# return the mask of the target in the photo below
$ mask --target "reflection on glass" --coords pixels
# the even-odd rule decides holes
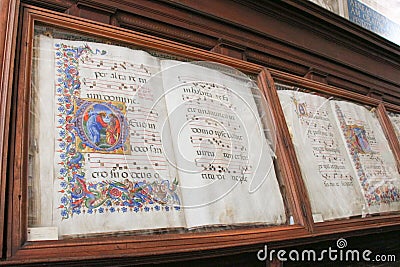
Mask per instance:
[[[310,197],[313,214],[316,221],[327,220],[385,212],[400,211],[400,176],[398,172],[396,162],[374,110],[351,102],[334,100],[306,92],[302,92],[299,88],[278,84],[277,87],[280,100],[291,135],[308,192]]]
[[[43,27],[36,30],[32,80],[32,116],[29,187],[29,221],[31,240],[38,240],[38,235],[55,237],[163,229],[189,229],[207,226],[260,225],[276,225],[286,223],[286,212],[280,191],[273,161],[274,127],[263,122],[270,120],[256,84],[245,75],[234,69],[220,64],[200,62],[185,63],[181,61],[161,59],[143,51],[97,42],[85,41],[84,37],[66,33],[65,37],[54,29],[47,36],[43,34]]]

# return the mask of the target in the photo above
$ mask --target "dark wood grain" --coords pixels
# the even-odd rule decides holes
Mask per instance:
[[[19,0],[5,0],[0,2],[0,33],[1,31],[0,40],[0,111],[0,191],[0,248],[3,248],[3,235],[5,212],[5,207],[6,203],[5,198],[7,182],[7,171],[8,149],[11,97],[14,68],[14,59],[16,40],[17,23]],[[3,256],[3,250],[0,251],[0,256]]]
[[[0,240],[3,261],[0,265],[15,264],[40,264],[81,266],[83,262],[90,266],[118,266],[155,263],[168,263],[180,261],[201,266],[212,266],[207,260],[214,259],[221,267],[238,262],[245,264],[248,260],[255,266],[266,266],[256,260],[255,254],[266,242],[274,248],[313,245],[322,246],[335,239],[344,236],[355,240],[359,237],[363,237],[360,242],[372,242],[380,237],[392,244],[397,240],[400,229],[400,214],[389,214],[367,218],[356,218],[313,224],[310,205],[295,154],[274,87],[274,81],[286,82],[322,93],[369,105],[377,108],[379,117],[397,160],[399,160],[399,147],[384,109],[400,111],[400,74],[399,47],[361,28],[306,1],[266,1],[224,0],[216,1],[162,0],[158,1],[98,0],[23,0],[24,17],[18,25],[21,35],[17,42],[16,36],[19,0],[1,0],[0,28],[5,34],[0,36],[1,65],[0,74],[1,89],[0,108],[0,160],[0,235],[5,234]],[[27,192],[27,149],[29,122],[29,104],[33,22],[40,22],[118,42],[136,45],[197,60],[213,61],[229,65],[246,73],[258,76],[258,83],[273,108],[274,119],[277,126],[277,154],[283,192],[295,219],[296,225],[256,228],[241,228],[214,232],[180,233],[81,238],[56,241],[26,242],[27,218],[26,196]],[[14,58],[18,65],[17,76],[13,78]],[[280,262],[274,261],[269,266],[281,266]],[[394,246],[393,252],[399,253],[400,248]],[[384,246],[385,242],[379,242],[375,247]],[[13,81],[16,85],[12,91]]]

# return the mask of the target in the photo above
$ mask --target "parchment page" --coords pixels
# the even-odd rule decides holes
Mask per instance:
[[[331,101],[332,108],[335,112],[335,117],[341,130],[341,135],[343,140],[346,144],[346,148],[352,160],[352,164],[354,168],[366,202],[370,213],[384,212],[389,211],[396,211],[400,210],[400,176],[398,172],[396,162],[378,119],[375,113],[362,106],[344,101]]]
[[[192,64],[173,61],[161,61],[165,94],[174,145],[174,152],[178,167],[187,227],[194,227],[206,225],[219,225],[249,223],[280,224],[285,222],[285,212],[272,160],[272,156],[262,128],[248,80],[243,80],[225,75],[218,71]]]
[[[55,145],[54,128],[55,130],[55,104],[53,100],[55,96],[54,82],[53,77],[55,77],[55,61],[53,52],[53,41],[49,38],[36,38],[34,42],[35,46],[34,53],[32,81],[31,106],[30,110],[31,120],[30,152],[29,161],[31,175],[28,175],[28,200],[29,226],[33,226],[48,227],[52,226],[53,194],[53,185],[55,178],[53,162],[54,161]]]
[[[154,107],[155,102],[163,92],[161,81],[152,83],[154,87],[150,88],[145,86],[148,79],[160,69],[159,61],[145,52],[109,45],[52,39],[45,37],[40,37],[39,85],[41,97],[47,100],[40,100],[40,125],[41,133],[39,143],[41,191],[40,196],[48,204],[53,203],[53,208],[46,209],[46,204],[42,203],[42,225],[58,226],[59,235],[98,233],[144,229],[178,227],[184,226],[184,221],[176,171],[164,157],[164,149],[168,149],[170,142],[161,143],[160,121],[164,129],[169,129],[169,123],[164,124],[166,113],[165,102]],[[169,161],[174,163],[174,158],[169,157]]]
[[[286,121],[290,132],[310,200],[313,214],[317,219],[321,214],[324,221],[328,220],[347,217],[351,216],[360,215],[365,205],[354,171],[342,140],[341,140],[337,126],[328,99],[307,93],[300,92],[292,90],[279,90],[278,94],[285,116]],[[277,85],[278,88],[285,89],[283,86]]]

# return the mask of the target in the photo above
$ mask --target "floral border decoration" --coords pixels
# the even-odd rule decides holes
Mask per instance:
[[[76,47],[61,43],[55,43],[56,81],[56,99],[57,109],[56,120],[58,135],[56,142],[56,154],[58,169],[58,176],[61,195],[59,208],[62,219],[69,219],[75,214],[92,214],[108,212],[140,212],[180,210],[180,200],[177,193],[178,183],[176,177],[172,183],[168,180],[158,180],[150,182],[142,181],[131,181],[126,178],[123,182],[117,181],[103,181],[95,183],[86,183],[84,169],[85,159],[84,155],[76,150],[76,134],[74,128],[74,100],[79,98],[81,85],[78,68],[80,58],[86,59],[93,55],[106,56],[107,51],[97,49],[93,50],[86,44],[82,46]]]
[[[367,202],[368,206],[378,205],[381,203],[388,203],[393,202],[400,201],[399,189],[392,183],[388,181],[384,181],[383,185],[375,186],[369,183],[368,178],[362,166],[361,161],[359,155],[366,153],[378,153],[371,151],[365,151],[358,143],[356,139],[356,134],[354,131],[355,126],[346,124],[343,112],[337,104],[335,104],[335,108],[340,124],[340,126],[345,136],[346,142],[352,159],[356,168],[357,174],[359,178],[359,181],[364,191],[364,196]],[[361,126],[357,127],[361,129],[365,128]]]

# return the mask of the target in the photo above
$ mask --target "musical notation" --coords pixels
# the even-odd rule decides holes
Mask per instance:
[[[189,137],[190,141],[193,145],[194,148],[199,149],[199,148],[204,149],[215,149],[215,146],[217,146],[222,150],[229,150],[235,152],[247,152],[247,146],[243,144],[238,144],[234,142],[225,142],[214,137],[213,138],[205,137],[201,135],[195,135],[195,134]]]
[[[231,120],[227,118],[223,118],[217,117],[219,118],[213,118],[212,116],[196,115],[192,114],[194,113],[190,113],[185,115],[187,120],[192,124],[198,121],[203,122],[204,123],[200,125],[219,127],[217,128],[226,128],[230,130],[231,131],[237,132],[241,127],[241,125],[240,124],[235,122],[235,120]]]
[[[116,58],[111,59],[101,58],[91,55],[93,56],[87,57],[81,57],[80,60],[82,68],[93,69],[93,68],[97,69],[106,70],[117,71],[120,73],[127,73],[125,74],[136,73],[145,76],[150,77],[152,74],[150,70],[152,68],[143,64],[137,64],[127,61],[123,60],[119,60]]]
[[[114,96],[135,97],[145,100],[149,100],[153,101],[154,97],[152,91],[144,86],[135,83],[135,84],[117,81],[103,80],[97,80],[93,78],[87,77],[82,78],[82,94],[86,94],[90,93],[91,94],[95,93],[97,96],[101,94],[110,94]]]
[[[329,116],[328,109],[329,105],[315,106],[311,103],[307,103],[307,111],[309,112],[308,116],[303,116],[299,119],[303,125],[308,141],[312,149],[312,154],[318,166],[318,170],[322,178],[326,180],[351,180],[353,179],[349,172],[343,152],[339,148],[340,140],[338,140],[339,137],[333,133],[334,127]]]
[[[88,167],[92,169],[107,169],[116,171],[118,170],[122,171],[123,170],[135,170],[158,171],[168,170],[167,169],[168,164],[163,156],[151,155],[144,155],[136,154],[132,155],[126,154],[127,155],[104,154],[99,155],[95,154],[89,154],[87,158],[88,163]]]
[[[208,171],[220,173],[237,174],[250,174],[253,168],[251,165],[247,165],[242,163],[231,161],[233,162],[228,162],[218,161],[216,160],[211,163],[203,160],[201,159],[196,159],[195,164],[196,162],[196,166],[201,167],[203,171]]]

